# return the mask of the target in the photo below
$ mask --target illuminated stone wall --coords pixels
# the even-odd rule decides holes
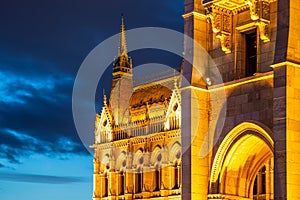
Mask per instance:
[[[247,1],[231,6],[227,5],[224,1],[212,1],[205,4],[206,14],[209,20],[206,28],[206,39],[208,42],[205,47],[209,52],[222,75],[224,83],[226,82],[245,77],[245,40],[245,36],[244,34],[252,30],[256,29],[258,37],[257,44],[257,72],[264,72],[271,71],[270,65],[273,64],[276,38],[277,12],[277,2],[273,1],[267,1],[268,5],[264,12],[268,13],[267,20],[256,18],[247,4]],[[262,25],[267,23],[268,36],[265,36],[263,30]],[[254,3],[261,1],[250,1]],[[196,30],[197,25],[195,25]]]
[[[192,62],[184,62],[181,73],[181,86],[172,88],[164,100],[160,99],[162,88],[158,89],[156,82],[134,89],[134,102],[129,107],[130,112],[129,119],[122,124],[116,124],[110,107],[105,105],[101,114],[97,116],[95,133],[94,190],[94,200],[103,199],[136,199],[140,198],[157,199],[198,199],[299,199],[300,183],[300,124],[299,116],[300,110],[300,26],[300,1],[268,0],[219,0],[211,1],[185,0],[184,32],[195,41],[184,40],[184,55]],[[246,35],[256,30],[256,74],[246,75]],[[217,68],[223,80],[216,80],[211,70]],[[200,44],[208,55],[198,50],[196,43]]]
[[[298,136],[299,136],[299,118],[298,114],[300,103],[298,93],[299,84],[300,42],[300,27],[298,22],[300,10],[299,9],[299,0],[287,1],[278,0],[278,24],[277,39],[274,63],[272,66],[274,70],[274,140],[276,141],[275,146],[275,199],[298,199],[300,187],[299,181],[299,163],[300,157]]]
[[[95,129],[95,143],[92,147],[95,149],[94,162],[94,187],[93,200],[106,199],[127,199],[156,198],[164,198],[181,199],[181,186],[182,188],[181,176],[181,96],[176,82],[179,77],[173,77],[158,82],[141,85],[134,88],[134,91],[131,95],[129,103],[129,115],[127,116],[127,123],[116,123],[111,107],[117,104],[112,103],[108,105],[105,100],[101,114],[96,116]],[[112,95],[110,101],[118,102],[118,95]],[[126,93],[127,86],[121,84],[120,86]]]
[[[206,102],[204,107],[208,107],[208,117],[201,118],[200,123],[212,124],[215,128],[209,129],[210,141],[217,141],[206,161],[195,157],[193,151],[203,144],[201,140],[186,153],[187,158],[183,158],[183,173],[190,177],[192,187],[183,188],[183,197],[190,199],[207,199],[204,194],[207,193],[209,199],[238,199],[242,198],[249,199],[255,198],[270,199],[299,199],[298,191],[300,190],[299,161],[300,155],[298,138],[300,123],[297,114],[300,105],[298,92],[300,53],[299,1],[255,1],[251,0],[247,1],[203,1],[203,5],[199,1],[185,0],[185,33],[194,39],[206,49],[219,69],[224,82],[224,86],[216,84],[206,84],[198,74],[193,72],[197,62],[208,62],[204,60],[199,61],[200,56],[195,51],[194,44],[185,43],[185,55],[194,59],[192,64],[186,64],[183,73],[193,87],[186,87],[183,92],[187,94],[183,112],[184,117],[190,116],[192,124],[190,129],[188,119],[183,121],[184,134],[187,141],[192,140],[193,136],[194,117],[197,106],[202,101]],[[254,178],[243,180],[236,178],[247,171],[251,174],[258,171],[262,164],[257,160],[252,160],[254,168],[242,160],[247,160],[254,155],[264,161],[264,166],[269,166],[266,172],[266,194],[258,196],[251,191],[254,186]],[[245,77],[245,34],[256,28],[257,37],[256,74]],[[218,93],[224,88],[226,95],[226,117],[224,125],[221,130],[218,130],[218,119],[215,119],[213,101],[220,101]],[[263,129],[255,133],[251,125],[241,133],[240,138],[227,145],[227,149],[222,149],[231,133],[237,127],[246,122],[256,124]],[[206,179],[197,175],[204,174],[208,171],[209,176],[209,192],[205,190]],[[207,89],[207,94],[198,96],[198,104],[193,101],[191,96]],[[229,149],[234,149],[236,144],[243,145],[244,151],[234,153]],[[198,169],[202,162],[208,167],[196,172],[192,164],[197,162]],[[235,165],[241,167],[239,171],[229,173],[226,169],[233,169]],[[261,151],[252,147],[256,143],[266,147]],[[256,135],[259,139],[251,145],[251,135]],[[264,132],[271,138],[271,142],[266,141],[262,136]],[[235,164],[225,160],[227,156],[237,160]],[[201,138],[205,133],[204,128],[196,133]],[[224,164],[218,161],[222,151],[224,155]],[[220,165],[220,171],[214,172],[218,167],[214,168],[215,163]],[[201,181],[195,189],[193,180]],[[217,180],[213,180],[214,174],[221,175]],[[242,142],[242,138],[250,137],[247,141]],[[222,180],[223,176],[232,181]],[[270,145],[274,140],[274,146]],[[243,153],[248,151],[252,154]]]

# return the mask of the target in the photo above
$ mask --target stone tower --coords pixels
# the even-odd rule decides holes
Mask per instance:
[[[192,42],[185,40],[184,48],[185,56],[193,59],[192,63],[185,62],[182,74],[188,82],[181,87],[182,103],[182,146],[191,145],[183,154],[182,167],[183,180],[182,199],[299,199],[300,184],[299,165],[300,152],[298,147],[300,121],[296,114],[300,107],[299,98],[296,94],[298,90],[300,58],[300,26],[296,19],[299,19],[300,2],[296,0],[287,1],[281,0],[202,0],[185,0],[184,27],[184,33],[195,40]],[[223,84],[217,83],[212,73],[208,77],[203,73],[199,75],[199,65],[202,70],[210,70],[216,66],[222,78]],[[201,46],[210,56],[212,62],[202,57],[197,45]],[[220,109],[224,111],[224,124],[220,127],[220,115],[213,112]],[[209,150],[208,154],[199,156],[199,152],[203,147]],[[198,122],[198,128],[193,130]],[[207,77],[210,81],[205,83]]]

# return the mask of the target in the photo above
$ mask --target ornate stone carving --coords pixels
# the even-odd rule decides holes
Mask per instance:
[[[215,37],[219,38],[221,43],[222,49],[225,53],[230,53],[231,51],[232,46],[231,35],[221,34],[217,34],[217,36]]]
[[[265,42],[269,42],[270,40],[270,30],[269,26],[270,22],[270,5],[268,1],[261,1],[260,4],[261,9],[260,16],[259,25],[260,35],[260,39],[264,41]]]
[[[261,14],[262,19],[267,20],[269,21],[270,19],[270,7],[269,2],[264,1],[261,3],[262,11],[262,16]]]
[[[257,22],[257,25],[259,29],[260,33],[260,39],[266,42],[270,41],[270,32],[269,28],[270,18],[270,8],[269,1],[247,0],[244,2],[249,6],[251,18],[252,20]]]
[[[265,42],[269,42],[270,40],[270,33],[269,24],[268,24],[264,22],[260,22],[259,27],[260,35],[260,39],[264,41]]]
[[[232,15],[230,14],[224,13],[223,16],[223,31],[229,33],[231,33],[232,21]]]
[[[250,8],[250,15],[252,20],[258,20],[259,18],[259,9],[260,11],[259,7],[258,2],[257,0],[246,0],[245,2]]]
[[[253,20],[258,28],[260,33],[260,39],[266,42],[270,42],[270,30],[269,26],[270,22],[270,0],[246,0],[239,3],[239,6],[231,7],[227,7],[226,0],[222,0],[212,4],[208,4],[206,8],[207,14],[206,14],[212,25],[213,32],[217,34],[217,38],[221,40],[222,50],[226,53],[230,53],[232,44],[231,45],[232,38],[231,40],[232,28],[232,15],[237,13],[237,10],[244,9],[248,7],[249,8],[251,20]]]
[[[207,16],[211,23],[213,32],[216,33],[216,37],[220,39],[222,49],[225,53],[229,53],[231,52],[232,42],[231,36],[232,30],[232,12],[229,10],[216,6],[212,6],[207,8]]]
[[[216,33],[221,31],[221,21],[222,15],[218,13],[214,13],[213,16],[214,16],[213,19],[213,31]]]

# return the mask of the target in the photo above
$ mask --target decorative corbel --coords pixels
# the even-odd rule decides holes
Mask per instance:
[[[231,38],[232,26],[232,13],[229,11],[215,7],[209,7],[207,10],[207,16],[211,23],[213,32],[216,33],[216,38],[220,39],[222,50],[227,54],[231,52],[232,42]]]
[[[268,1],[261,1],[260,4],[261,9],[260,16],[259,24],[260,38],[262,40],[265,42],[269,42],[270,40],[270,31],[269,27],[270,21],[270,5]]]
[[[269,42],[270,40],[270,32],[269,28],[270,18],[270,8],[269,1],[247,0],[245,0],[245,3],[249,6],[251,19],[254,21],[257,21],[257,25],[259,29],[260,33],[260,39],[264,41],[265,42]]]
[[[220,39],[222,49],[226,54],[231,53],[232,42],[231,39],[231,35],[228,35],[220,33],[219,35],[218,33],[216,37]]]
[[[217,33],[221,31],[220,28],[221,30],[221,25],[218,23],[220,14],[218,13],[213,12],[214,10],[215,9],[211,6],[212,7],[207,7],[206,10],[207,21],[211,23],[213,33]]]
[[[252,20],[258,20],[259,18],[259,8],[258,1],[256,0],[245,0],[245,3],[249,6],[250,10],[250,15]]]
[[[221,21],[222,15],[219,13],[215,13],[217,12],[213,13],[210,16],[212,27],[212,29],[214,33],[218,33],[220,32],[222,27],[221,26]]]
[[[260,39],[264,41],[265,42],[269,42],[270,40],[270,35],[269,24],[268,24],[264,22],[260,22],[258,26],[259,27],[260,35]]]

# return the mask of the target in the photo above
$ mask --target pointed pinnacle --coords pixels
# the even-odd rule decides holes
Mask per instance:
[[[107,98],[105,93],[105,89],[103,87],[103,104],[106,105],[107,105]]]
[[[121,18],[121,26],[120,41],[119,52],[119,56],[123,54],[123,53],[127,53],[127,47],[125,33],[124,17],[122,13]]]

